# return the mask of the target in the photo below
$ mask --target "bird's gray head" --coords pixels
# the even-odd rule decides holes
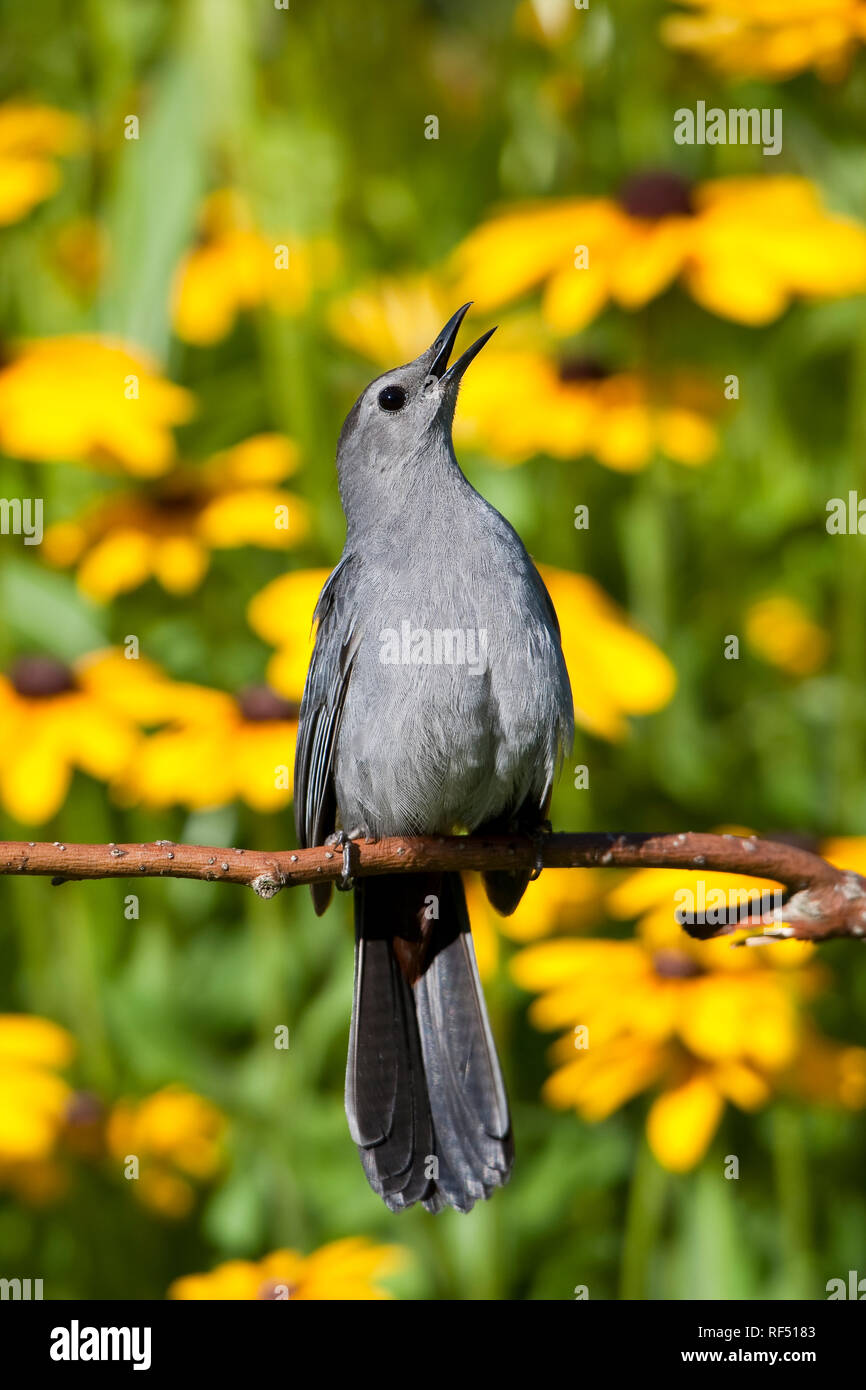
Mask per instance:
[[[401,478],[409,484],[419,457],[431,458],[439,454],[454,456],[451,446],[451,428],[459,387],[464,372],[495,330],[488,330],[449,367],[448,362],[461,324],[472,302],[463,305],[447,322],[432,345],[414,361],[387,372],[372,382],[357,400],[343,425],[336,454],[341,492],[348,515],[351,496],[361,488],[374,486],[378,474],[387,487],[400,489]]]

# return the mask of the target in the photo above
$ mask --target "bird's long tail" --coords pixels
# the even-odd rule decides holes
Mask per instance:
[[[400,1210],[420,1200],[432,1212],[448,1204],[464,1212],[509,1180],[513,1151],[508,1104],[478,976],[462,882],[458,873],[367,878],[355,886],[356,957],[354,998],[345,1094],[348,1122],[370,1183],[392,1210]]]

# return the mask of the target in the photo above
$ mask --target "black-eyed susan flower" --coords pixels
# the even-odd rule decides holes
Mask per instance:
[[[66,1181],[59,1152],[69,1106],[73,1097],[72,1089],[60,1073],[70,1065],[75,1053],[75,1042],[64,1029],[48,1019],[24,1014],[0,1014],[0,1188],[11,1190],[26,1201],[40,1204],[56,1197],[65,1189]]]
[[[776,594],[765,597],[753,603],[746,612],[746,636],[749,646],[761,659],[795,676],[811,676],[824,665],[829,651],[829,638],[827,633],[818,625],[799,601],[789,596]]]
[[[49,197],[56,189],[61,179],[56,158],[75,152],[80,146],[84,127],[77,116],[45,105],[9,102],[0,105],[0,225],[7,225],[23,218],[35,205]]]
[[[336,247],[324,238],[305,242],[296,237],[268,238],[256,227],[243,197],[233,190],[221,190],[209,196],[202,211],[200,241],[186,256],[178,269],[174,291],[174,326],[179,338],[202,346],[222,340],[231,330],[239,313],[267,305],[282,315],[298,315],[305,309],[315,288],[329,281],[336,266]]]
[[[652,381],[636,372],[610,372],[599,360],[576,356],[558,361],[542,353],[495,350],[461,391],[460,409],[454,435],[476,447],[483,447],[494,458],[515,464],[537,453],[572,459],[587,453],[615,471],[630,472],[644,467],[657,452],[689,467],[707,463],[717,448],[717,436],[707,409],[706,394],[695,381]],[[510,407],[507,418],[502,410],[502,382],[507,381]]]
[[[678,280],[705,309],[738,322],[759,326],[777,318],[794,298],[817,299],[861,293],[866,287],[866,229],[854,221],[826,211],[815,186],[807,180],[784,176],[711,180],[692,187],[674,173],[647,173],[630,178],[618,197],[547,201],[502,212],[471,232],[453,258],[459,296],[472,297],[481,311],[492,310],[542,286],[541,314],[553,333],[566,336],[586,327],[611,300],[626,310],[639,309]]]
[[[843,79],[857,50],[866,40],[866,4],[861,0],[788,0],[782,5],[773,0],[677,0],[689,10],[679,9],[662,21],[662,36],[670,46],[703,59],[720,71],[735,77],[758,77],[781,81],[810,68],[827,81]]]
[[[142,804],[156,809],[177,805],[193,808],[219,807],[238,799],[264,813],[280,810],[290,802],[299,707],[263,686],[249,688],[237,696],[203,687],[186,686],[184,703],[166,715],[166,724],[147,737],[112,785],[115,796],[125,804]]]
[[[98,601],[106,601],[153,578],[171,594],[186,594],[196,587],[207,572],[211,550],[249,545],[284,549],[298,543],[309,531],[308,511],[302,499],[276,485],[297,468],[297,450],[292,441],[278,434],[262,434],[251,438],[198,467],[179,468],[147,490],[112,496],[76,519],[57,523],[46,530],[43,545],[46,561],[59,566],[76,565],[80,590]]]
[[[605,906],[613,918],[639,918],[635,940],[559,939],[530,945],[512,962],[516,981],[537,996],[529,1014],[539,1029],[569,1029],[552,1050],[554,1070],[543,1091],[550,1105],[575,1109],[586,1121],[600,1121],[644,1091],[655,1093],[647,1118],[648,1141],[660,1164],[677,1173],[693,1167],[707,1150],[728,1102],[748,1111],[759,1108],[778,1092],[806,1093],[798,1078],[816,1035],[805,1006],[826,982],[824,972],[812,962],[813,948],[806,943],[786,942],[783,949],[732,950],[727,940],[696,942],[683,933],[674,916],[685,891],[696,901],[735,907],[778,885],[737,875],[675,870],[641,870],[627,876],[611,891]],[[823,1039],[820,1069],[840,1082],[823,1097],[836,1103],[847,1084],[848,1103],[866,1104],[866,1086],[857,1092],[856,1076],[866,1076],[866,1050],[845,1048]]]
[[[364,1301],[388,1299],[393,1296],[379,1283],[403,1267],[405,1257],[401,1247],[379,1245],[362,1237],[352,1237],[330,1243],[305,1256],[292,1249],[278,1250],[256,1262],[235,1260],[220,1265],[207,1274],[188,1275],[175,1281],[169,1289],[169,1297],[178,1300],[278,1300]]]
[[[710,460],[718,444],[712,417],[715,400],[695,374],[675,373],[651,378],[637,371],[616,370],[597,359],[551,349],[549,337],[535,321],[521,319],[503,326],[462,387],[454,431],[456,443],[484,449],[493,460],[513,465],[541,452],[565,460],[588,454],[619,472],[643,468],[657,452],[690,467]],[[330,316],[333,331],[345,344],[383,366],[410,359],[439,332],[436,326],[446,317],[449,298],[439,281],[425,274],[403,280],[384,279],[333,303]],[[510,410],[502,410],[503,382],[507,382]]]
[[[150,477],[165,473],[172,464],[176,446],[170,429],[189,420],[193,409],[192,394],[161,377],[154,363],[139,351],[107,338],[74,335],[34,340],[23,344],[14,359],[0,371],[0,448],[10,456],[43,461],[70,460],[119,467],[137,476]]]
[[[20,657],[6,675],[0,675],[0,800],[11,815],[24,824],[39,825],[50,819],[63,805],[75,768],[103,782],[117,777],[130,760],[139,736],[136,718],[113,690],[105,689],[105,666],[115,669],[115,658],[108,654],[96,654],[70,666],[45,655]],[[134,684],[139,668],[131,661],[128,676]]]
[[[126,1175],[128,1170],[137,1173],[129,1182],[137,1198],[150,1209],[170,1218],[183,1218],[194,1204],[197,1187],[212,1180],[222,1167],[226,1121],[221,1111],[208,1100],[180,1085],[172,1085],[140,1100],[124,1100],[115,1105],[108,1118],[106,1133],[109,1151]],[[129,1168],[130,1160],[138,1160],[136,1169]]]

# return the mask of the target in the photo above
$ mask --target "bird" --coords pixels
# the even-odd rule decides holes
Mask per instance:
[[[431,1213],[449,1206],[464,1213],[510,1179],[514,1149],[508,1099],[480,983],[462,879],[457,872],[422,872],[350,878],[350,841],[454,833],[544,835],[552,787],[574,734],[572,697],[555,610],[541,577],[513,527],[468,481],[456,459],[451,430],[461,378],[495,330],[491,328],[448,366],[470,300],[453,314],[430,347],[413,361],[380,375],[360,395],[342,425],[336,455],[338,487],[346,522],[345,549],[319,595],[314,614],[315,639],[300,709],[295,768],[295,823],[300,847],[343,844],[344,884],[354,894],[355,972],[345,1089],[347,1121],[370,1185],[395,1213],[420,1202]],[[501,915],[515,911],[534,870],[485,872],[486,895]],[[317,915],[329,906],[332,884],[310,885]]]

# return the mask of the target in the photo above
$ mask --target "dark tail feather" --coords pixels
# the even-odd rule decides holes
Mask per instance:
[[[476,968],[462,883],[458,874],[366,879],[356,886],[356,961],[355,994],[346,1083],[346,1108],[352,1136],[358,1146],[369,1182],[393,1211],[421,1200],[429,1211],[438,1211],[447,1203],[465,1212],[508,1180],[513,1156],[508,1105]],[[438,903],[438,919],[425,911],[432,898]]]

